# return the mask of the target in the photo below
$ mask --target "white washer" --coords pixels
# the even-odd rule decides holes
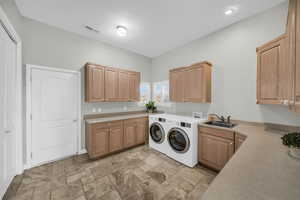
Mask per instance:
[[[191,117],[186,117],[175,115],[168,115],[167,119],[168,123],[168,131],[166,134],[166,139],[168,148],[166,151],[167,156],[190,167],[194,167],[198,162],[198,125],[199,123],[207,121],[207,119],[198,119]]]
[[[166,117],[167,117],[166,114],[156,114],[154,115],[150,115],[149,118],[149,147],[154,149],[162,153],[167,154],[168,146],[168,144],[167,139],[166,139],[169,128]]]

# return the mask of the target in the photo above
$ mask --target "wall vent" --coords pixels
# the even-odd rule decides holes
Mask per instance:
[[[99,33],[100,31],[95,28],[94,28],[91,26],[87,26],[89,25],[85,26],[86,29],[95,33]]]

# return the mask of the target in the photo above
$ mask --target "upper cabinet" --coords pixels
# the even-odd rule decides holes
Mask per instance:
[[[288,65],[291,70],[291,78],[292,82],[290,102],[289,103],[290,109],[300,114],[300,0],[290,0],[289,7],[288,21],[287,25],[288,45],[288,52],[289,58],[288,56],[289,65]]]
[[[135,102],[140,101],[140,73],[138,72],[129,72],[129,101],[133,101]]]
[[[290,73],[287,66],[287,39],[286,35],[284,35],[262,46],[257,48],[257,103],[262,104],[286,104],[289,99],[290,92]]]
[[[140,97],[139,91],[140,83],[140,73],[132,71],[124,70],[116,68],[100,66],[95,64],[87,63],[85,67],[85,96],[86,102],[101,102],[105,101],[110,102],[120,102],[139,101]]]
[[[90,64],[85,66],[85,100],[88,102],[94,102],[103,101],[105,100],[104,95],[104,84],[105,80],[104,79],[105,69],[103,66]]]
[[[286,34],[262,46],[257,48],[258,65],[257,68],[257,103],[262,104],[282,104],[287,106],[292,110],[300,114],[300,0],[289,0],[289,7],[287,27]]]
[[[170,100],[176,102],[192,102],[211,103],[211,69],[212,65],[208,62],[200,62],[202,63],[197,63],[188,67],[183,67],[170,70],[169,79],[170,77]]]

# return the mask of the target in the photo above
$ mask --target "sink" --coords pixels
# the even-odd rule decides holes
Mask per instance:
[[[234,128],[232,127],[236,126],[236,124],[228,123],[229,122],[217,121],[208,121],[210,122],[206,122],[205,124],[210,125],[222,127],[229,128]]]

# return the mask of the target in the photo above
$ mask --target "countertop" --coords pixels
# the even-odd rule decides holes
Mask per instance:
[[[88,124],[104,122],[113,121],[128,119],[135,118],[145,117],[149,116],[149,113],[142,113],[138,114],[134,114],[122,115],[109,117],[105,117],[93,119],[87,119],[85,120]]]
[[[300,200],[300,161],[290,157],[288,154],[288,148],[283,146],[280,137],[283,136],[274,130],[267,131],[264,126],[252,125],[240,123],[239,125],[229,130],[232,130],[243,135],[248,136],[246,140],[218,175],[209,187],[202,199],[205,200]],[[200,126],[216,127],[202,124]]]

